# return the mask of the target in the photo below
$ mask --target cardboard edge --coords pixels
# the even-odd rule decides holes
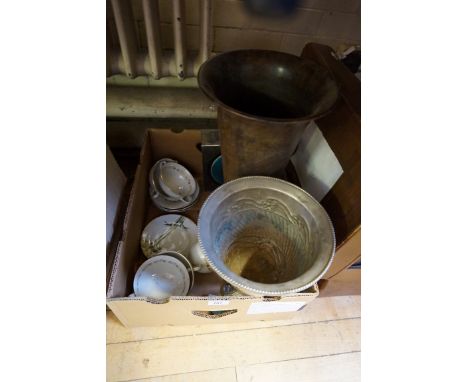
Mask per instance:
[[[118,302],[117,304],[113,303],[113,300],[108,300],[107,303],[108,308],[112,311],[121,323],[126,327],[131,327],[128,325],[130,325],[124,313],[121,311]]]
[[[330,279],[341,272],[347,269],[351,265],[358,260],[361,256],[361,226],[359,225],[345,241],[337,248],[334,261],[331,266],[322,279]]]
[[[302,293],[298,293],[282,296],[275,296],[271,297],[265,296],[213,296],[173,296],[160,300],[147,297],[110,297],[108,294],[107,302],[117,301],[141,301],[153,304],[164,304],[173,301],[208,301],[213,300],[242,301],[249,300],[265,302],[274,301],[279,301],[290,298],[317,297],[320,295],[318,284],[314,284],[312,292]]]
[[[144,218],[144,213],[141,213],[147,204],[148,195],[145,176],[151,163],[151,154],[149,151],[148,134],[140,154],[140,162],[137,166],[123,223],[121,240],[122,244],[117,257],[115,258],[111,277],[108,288],[108,297],[114,297],[126,295],[128,290],[132,289],[128,277],[128,269],[132,259],[137,254],[138,250],[130,257],[126,256],[127,252],[134,252],[134,247],[140,245],[140,234],[136,235],[135,232],[143,230]]]
[[[118,245],[117,251],[114,260],[114,262],[108,288],[108,297],[112,297],[116,294],[114,293],[118,276],[118,273],[120,269],[121,263],[122,258],[128,244],[128,238],[130,223],[133,220],[136,200],[136,190],[138,186],[138,181],[141,176],[141,165],[139,164],[136,171],[134,181],[130,195],[128,204],[124,219],[123,226],[122,238]]]
[[[324,297],[339,296],[361,295],[361,269],[347,268],[334,276],[327,280],[322,280],[326,282],[322,287]]]
[[[226,324],[239,322],[285,320],[291,318],[298,312],[302,310],[316,299],[317,294],[293,296],[284,298],[284,303],[302,302],[303,306],[296,310],[280,312],[266,312],[263,314],[252,314],[248,313],[253,304],[270,304],[270,302],[263,300],[262,297],[250,297],[246,299],[232,299],[231,304],[227,305],[222,304],[220,305],[215,304],[211,305],[205,300],[197,301],[197,304],[184,303],[184,300],[178,300],[168,301],[169,305],[165,308],[165,304],[148,304],[138,298],[118,298],[110,299],[107,303],[109,308],[115,315],[118,320],[127,328],[136,328],[144,326],[177,325],[202,325],[214,323],[221,323]],[[272,300],[273,305],[278,300]],[[177,318],[174,322],[171,317]]]
[[[131,214],[134,209],[133,207],[136,201],[135,200],[137,191],[138,181],[141,176],[142,169],[145,163],[145,159],[146,159],[148,155],[149,139],[150,139],[148,131],[147,130],[145,137],[142,148],[140,151],[139,160],[135,173],[132,186],[130,193],[129,199],[123,222],[123,226],[122,241],[126,241],[128,233],[129,223],[130,218],[131,220]]]
[[[318,286],[314,284],[313,293],[298,293],[287,296],[279,296],[279,298],[270,298],[253,296],[173,296],[164,300],[157,300],[144,297],[117,297],[107,299],[107,306],[115,315],[118,320],[127,328],[134,328],[144,326],[173,325],[201,325],[213,323],[227,323],[269,320],[281,320],[288,319],[308,305],[318,297]],[[300,301],[306,304],[296,311],[276,313],[281,316],[267,314],[263,315],[248,315],[248,310],[253,303],[274,303],[280,301],[287,302]],[[167,318],[162,317],[163,312],[178,318],[176,323],[170,323]],[[220,304],[209,304],[210,300],[218,301],[223,300],[231,301],[230,305]],[[143,315],[146,319],[136,319],[135,309],[140,313],[136,316]],[[191,304],[187,301],[196,301],[196,304]],[[142,311],[137,310],[144,307]],[[139,303],[134,305],[131,303]]]
[[[121,253],[123,245],[123,241],[121,239],[118,243],[113,263],[112,270],[109,281],[107,291],[107,298],[111,297],[113,293],[115,276],[118,268],[120,259],[121,257]]]
[[[135,203],[137,183],[139,183],[137,181],[141,175],[141,164],[138,164],[135,174],[134,180],[130,194],[126,212],[124,217],[123,226],[122,241],[126,241],[128,234],[129,222],[132,216],[131,216],[133,211],[133,207]]]

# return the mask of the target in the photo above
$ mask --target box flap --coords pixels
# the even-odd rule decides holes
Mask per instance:
[[[121,237],[122,229],[123,216],[126,210],[126,203],[129,185],[126,177],[114,157],[108,146],[106,144],[106,285],[108,285],[118,243]]]
[[[127,180],[123,172],[120,168],[108,146],[106,144],[106,248],[109,248],[110,244],[115,228],[116,219],[119,211],[119,207],[121,199]]]
[[[151,155],[148,143],[145,141],[140,158],[140,163],[137,167],[133,185],[131,190],[128,204],[123,224],[123,230],[121,242],[115,257],[107,292],[108,297],[125,296],[129,293],[126,292],[131,289],[132,280],[129,280],[132,274],[131,270],[135,261],[139,246],[141,232],[146,209],[147,199],[146,174],[148,173],[151,162]]]

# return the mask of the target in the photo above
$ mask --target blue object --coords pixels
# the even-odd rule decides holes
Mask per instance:
[[[271,17],[276,17],[289,16],[293,14],[299,5],[299,0],[246,0],[244,3],[247,8],[249,12],[260,16]]]
[[[211,169],[211,176],[214,181],[218,184],[223,184],[224,182],[223,170],[222,163],[222,156],[220,155],[212,162]]]

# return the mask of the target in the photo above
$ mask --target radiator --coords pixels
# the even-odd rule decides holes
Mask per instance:
[[[159,6],[159,0],[141,0],[144,19],[144,24],[148,47],[146,52],[138,51],[134,17],[132,11],[130,0],[109,0],[114,18],[119,44],[119,48],[112,48],[110,42],[109,35],[107,35],[107,77],[117,74],[123,74],[131,78],[139,76],[149,76],[155,79],[159,79],[163,77],[177,77],[182,80],[196,75],[201,64],[209,58],[212,52],[212,0],[199,0],[200,12],[200,44],[198,52],[188,52],[186,48],[185,14],[184,10],[185,4],[184,0],[172,0],[172,18],[174,41],[174,51],[162,51]]]

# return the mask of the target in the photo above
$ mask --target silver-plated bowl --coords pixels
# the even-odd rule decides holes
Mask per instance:
[[[200,211],[198,223],[200,245],[211,267],[220,277],[246,294],[260,296],[275,296],[299,292],[310,287],[318,281],[328,269],[333,259],[335,251],[335,238],[333,226],[325,210],[315,199],[302,189],[288,182],[274,178],[259,176],[251,176],[233,180],[219,187],[207,198]]]

